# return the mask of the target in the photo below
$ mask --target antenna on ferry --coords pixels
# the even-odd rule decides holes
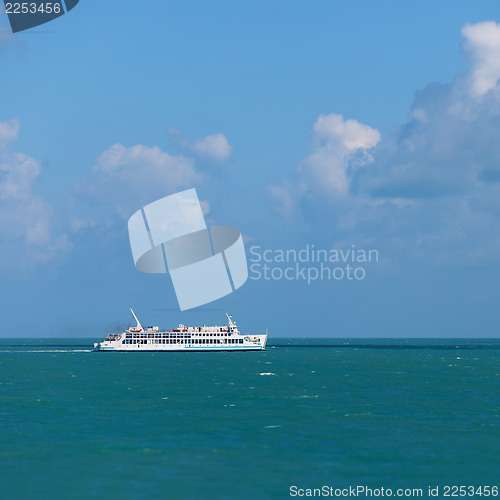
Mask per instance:
[[[234,322],[232,320],[232,315],[230,315],[227,313],[226,312],[227,319],[228,317],[229,326],[235,326]]]
[[[137,323],[136,327],[136,331],[143,331],[143,328],[134,312],[131,307],[130,310],[132,313]]]

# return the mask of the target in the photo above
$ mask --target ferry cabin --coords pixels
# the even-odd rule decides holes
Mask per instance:
[[[231,345],[243,345],[245,339],[241,336],[232,336],[226,329],[216,328],[187,328],[182,330],[176,329],[166,332],[155,332],[151,326],[148,330],[138,333],[125,333],[121,343],[124,344],[141,344],[152,345],[167,344],[176,345],[176,344],[213,346],[222,345],[226,346]],[[249,341],[252,338],[247,336]]]

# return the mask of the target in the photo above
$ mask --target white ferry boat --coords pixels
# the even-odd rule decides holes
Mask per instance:
[[[187,327],[181,324],[177,329],[161,332],[157,326],[152,326],[144,329],[132,309],[130,309],[135,319],[137,324],[121,333],[110,333],[104,341],[94,344],[94,351],[235,351],[264,350],[267,342],[267,333],[263,335],[245,335],[241,334],[231,316],[226,313],[228,320],[228,326],[219,326]]]

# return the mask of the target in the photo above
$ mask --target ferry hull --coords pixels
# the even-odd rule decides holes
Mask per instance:
[[[213,351],[217,352],[228,351],[232,352],[241,351],[260,351],[267,350],[262,346],[253,346],[231,347],[218,346],[210,347],[206,346],[202,347],[169,348],[160,349],[158,348],[152,348],[148,346],[131,346],[127,348],[115,347],[104,347],[97,343],[94,347],[94,351],[105,352],[117,351],[120,352],[186,352]]]

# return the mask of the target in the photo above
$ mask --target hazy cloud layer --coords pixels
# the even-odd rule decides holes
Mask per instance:
[[[34,188],[41,173],[41,166],[38,161],[22,153],[12,151],[12,146],[17,138],[19,131],[19,121],[14,119],[8,122],[0,122],[0,250],[2,254],[2,260],[0,267],[4,269],[28,269],[37,262],[46,261],[72,248],[66,235],[54,229],[53,224],[54,213],[51,205],[34,193]]]

